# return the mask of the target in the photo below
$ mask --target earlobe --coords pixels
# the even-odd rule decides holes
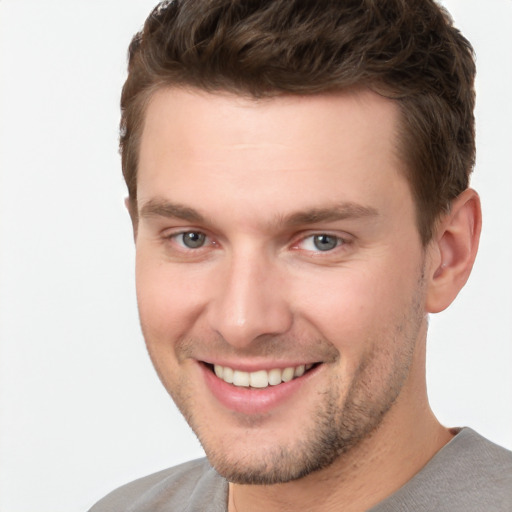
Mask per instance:
[[[430,262],[426,308],[428,312],[433,313],[440,312],[448,307],[465,284],[471,272],[477,253],[482,221],[480,200],[478,194],[472,189],[467,189],[453,201],[450,211],[442,217],[430,248]]]

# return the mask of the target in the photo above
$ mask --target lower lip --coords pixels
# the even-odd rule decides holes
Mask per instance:
[[[291,399],[310,378],[319,371],[321,365],[310,370],[302,376],[285,383],[274,386],[270,386],[262,388],[238,387],[227,383],[220,379],[204,364],[200,364],[207,387],[221,405],[233,411],[249,415],[264,414],[269,412]]]

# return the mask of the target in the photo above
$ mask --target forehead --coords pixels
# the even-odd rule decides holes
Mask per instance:
[[[213,94],[192,90],[172,88],[158,91],[151,99],[147,108],[141,142],[138,175],[138,192],[139,204],[162,197],[196,207],[206,207],[217,193],[224,198],[215,207],[227,209],[245,205],[245,209],[253,208],[260,213],[264,207],[276,214],[287,214],[287,207],[301,203],[306,207],[317,207],[320,202],[347,202],[367,204],[373,200],[386,201],[380,196],[393,194],[393,188],[405,186],[396,149],[398,110],[393,102],[369,91],[363,91],[307,96],[282,96],[259,100],[227,94]]]
[[[344,139],[349,142],[344,152],[353,144],[356,135],[365,135],[367,140],[358,136],[358,142],[365,144],[370,139],[373,144],[394,144],[398,112],[394,102],[368,90],[363,90],[304,96],[287,95],[258,99],[226,93],[208,93],[196,89],[166,88],[157,91],[152,95],[145,113],[142,145],[156,141],[147,140],[157,134],[159,138],[167,134],[176,137],[172,150],[190,150],[189,143],[196,147],[200,145],[206,150],[222,145],[244,145],[269,144],[267,150],[278,144],[294,143],[301,137],[306,144],[293,149],[300,151],[314,150],[321,146],[323,150],[330,149],[328,156],[335,152],[337,157],[343,156],[332,144],[336,139],[339,143]],[[192,140],[186,139],[192,131],[197,136]]]

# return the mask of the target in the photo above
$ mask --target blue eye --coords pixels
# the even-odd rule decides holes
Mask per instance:
[[[325,252],[330,251],[343,244],[343,240],[336,236],[323,233],[310,236],[304,238],[300,244],[302,249],[314,252]]]
[[[206,235],[204,233],[191,231],[189,232],[182,233],[178,235],[181,239],[184,246],[190,249],[194,249],[202,247],[205,243],[206,239]]]
[[[321,251],[328,251],[333,249],[338,246],[339,242],[339,238],[330,235],[324,234],[318,235],[313,235],[313,243],[316,248]]]

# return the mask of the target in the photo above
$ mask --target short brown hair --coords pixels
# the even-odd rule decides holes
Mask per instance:
[[[474,123],[474,61],[472,46],[453,25],[449,14],[432,0],[173,0],[160,3],[148,17],[142,30],[134,36],[129,48],[128,76],[123,88],[120,145],[123,172],[132,204],[136,205],[138,153],[146,106],[152,94],[160,88],[172,86],[195,87],[209,92],[226,91],[258,98],[285,94],[310,95],[356,87],[367,87],[397,102],[401,115],[401,126],[398,144],[416,202],[418,229],[425,244],[431,239],[436,219],[468,185],[475,158]]]

